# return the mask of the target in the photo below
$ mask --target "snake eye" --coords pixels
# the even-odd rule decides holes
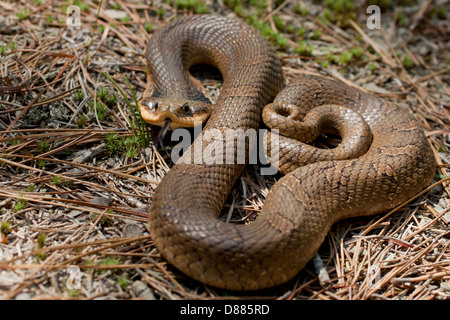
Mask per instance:
[[[149,102],[148,104],[148,108],[151,110],[156,110],[158,107],[158,102]]]

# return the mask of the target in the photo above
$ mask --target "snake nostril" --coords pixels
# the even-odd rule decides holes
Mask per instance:
[[[188,103],[185,103],[182,108],[183,108],[183,112],[187,114],[188,115],[192,115],[193,111],[189,105]]]

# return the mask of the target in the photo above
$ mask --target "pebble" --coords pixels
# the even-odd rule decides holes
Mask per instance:
[[[97,197],[95,198],[94,198],[89,201],[91,204],[95,204],[108,206],[111,203],[111,199],[102,197]]]
[[[31,298],[31,294],[27,293],[22,293],[18,294],[15,298],[15,300],[30,300]]]
[[[147,300],[156,300],[156,299],[151,290],[144,282],[138,280],[132,283],[132,290],[136,296],[136,297],[141,298]]]
[[[126,223],[122,230],[123,236],[124,237],[136,237],[141,236],[143,235],[143,231],[141,227],[140,226],[136,224],[128,223],[127,225]]]

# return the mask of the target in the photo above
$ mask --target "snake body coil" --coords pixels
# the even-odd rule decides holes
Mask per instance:
[[[342,218],[376,214],[390,209],[417,193],[431,182],[435,168],[433,153],[423,132],[415,126],[411,118],[396,106],[334,80],[320,77],[305,77],[298,82],[283,89],[281,65],[276,53],[259,33],[246,24],[222,17],[204,15],[179,19],[167,25],[153,35],[147,47],[147,60],[153,84],[139,105],[144,118],[149,119],[149,114],[163,113],[162,120],[168,119],[174,124],[178,108],[189,115],[197,110],[202,114],[207,113],[208,103],[195,82],[186,70],[193,64],[207,63],[217,67],[223,75],[223,88],[200,139],[205,138],[207,130],[216,130],[215,138],[199,147],[193,145],[164,177],[154,195],[149,218],[151,235],[159,251],[169,262],[188,275],[204,283],[218,287],[236,290],[254,290],[278,285],[292,278],[311,258],[320,246],[333,223]],[[273,101],[264,111],[263,118],[269,127],[279,126],[281,132],[304,142],[298,142],[289,137],[282,137],[269,147],[272,155],[279,149],[281,171],[287,174],[274,185],[266,199],[261,213],[254,222],[244,225],[225,223],[218,219],[223,204],[245,165],[215,162],[197,163],[191,159],[197,154],[228,143],[225,131],[259,129],[263,107]],[[307,144],[322,132],[333,132],[342,136],[342,143],[336,148],[327,150],[315,148]],[[239,149],[212,155],[215,160],[230,156],[236,160]],[[301,166],[287,162],[288,157]]]

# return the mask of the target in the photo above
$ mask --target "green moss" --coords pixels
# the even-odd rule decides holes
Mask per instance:
[[[203,14],[208,13],[208,7],[204,4],[200,4],[194,8],[194,12],[197,14]]]
[[[102,102],[101,101],[95,102],[94,100],[90,100],[88,103],[88,105],[92,111],[96,113],[99,121],[104,121],[107,115],[107,109],[106,105]]]
[[[46,166],[46,161],[41,159],[40,158],[37,162],[37,164],[38,168],[42,169],[43,168]]]
[[[408,55],[404,55],[402,59],[402,63],[405,69],[409,69],[413,67],[414,65],[413,61],[412,60]]]
[[[117,282],[122,289],[122,290],[127,291],[129,286],[131,283],[131,281],[124,275],[118,277]]]
[[[291,24],[290,24],[285,27],[285,31],[289,34],[294,34],[295,30],[293,25]]]
[[[53,175],[52,177],[52,181],[54,185],[58,185],[61,184],[62,180],[61,176],[57,175]]]
[[[333,63],[345,66],[346,65],[348,65],[351,61],[356,60],[362,60],[364,57],[364,51],[362,47],[358,46],[356,46],[338,55],[335,54],[330,52],[325,55],[325,60],[329,62],[329,63]]]
[[[25,189],[26,192],[35,192],[36,190],[36,185],[34,184],[29,184]]]
[[[447,18],[447,14],[446,9],[445,7],[431,7],[427,14],[430,19],[437,19],[444,20]]]
[[[320,38],[321,34],[321,30],[319,29],[315,29],[313,32],[312,36],[311,37],[312,40],[318,40]]]
[[[74,97],[75,100],[80,102],[81,101],[84,99],[84,95],[83,91],[79,90],[75,92]]]
[[[175,5],[178,10],[184,10],[191,11],[198,14],[203,14],[208,12],[208,8],[204,1],[202,0],[175,0]]]
[[[74,298],[78,297],[80,294],[80,290],[78,289],[68,289],[68,287],[66,291],[68,295],[68,296]]]
[[[50,24],[54,22],[55,21],[55,17],[51,15],[46,15],[45,18],[46,22]]]
[[[28,16],[29,12],[27,9],[24,9],[24,10],[17,13],[17,16],[19,20],[23,20],[24,19]]]
[[[358,46],[356,47],[354,47],[349,50],[353,57],[357,59],[362,59],[364,56],[364,51],[362,47]]]
[[[80,115],[77,120],[77,124],[78,128],[84,128],[86,126],[87,122],[87,117],[84,115]]]
[[[275,15],[272,18],[276,28],[280,31],[284,31],[285,28],[284,23],[284,22],[279,16]]]
[[[6,234],[10,233],[10,232],[12,228],[11,224],[6,221],[1,222],[0,231],[2,234]]]
[[[106,105],[112,107],[110,106],[115,106],[117,104],[118,100],[117,96],[113,93],[110,94],[106,97],[104,102]]]
[[[341,65],[346,65],[351,61],[352,57],[352,56],[351,52],[347,51],[340,55],[338,59],[338,63]]]
[[[19,143],[23,140],[18,139],[16,140],[11,140],[10,143],[12,145],[16,145],[21,144]]]
[[[346,0],[326,0],[325,3],[326,8],[323,12],[323,18],[325,21],[329,21],[337,24],[343,27],[349,26],[349,20],[351,19],[355,20],[357,16],[357,12],[353,0],[350,1]]]
[[[391,9],[393,5],[393,1],[391,0],[368,0],[367,3],[367,5],[375,5],[379,6],[381,10],[384,10]]]
[[[118,257],[109,256],[102,260],[103,261],[99,264],[107,266],[117,265],[121,263],[121,259]],[[106,269],[100,269],[96,272],[100,273],[104,273],[109,270],[113,271],[114,273],[115,269],[104,268]]]
[[[108,150],[110,154],[114,154],[118,152],[119,148],[118,147],[118,134],[113,132],[109,132],[111,133],[107,133],[106,138],[106,145]]]
[[[317,62],[323,67],[326,68],[329,66],[330,62],[326,60],[321,60]]]
[[[129,146],[126,150],[125,156],[130,159],[132,159],[139,155],[138,149],[134,146]]]
[[[113,223],[113,219],[107,215],[105,214],[104,213],[98,222],[98,225],[103,228],[111,226]],[[93,220],[97,220],[97,219],[99,215],[96,213],[92,213],[89,217]],[[108,210],[109,212],[111,211],[109,210]]]
[[[37,238],[38,244],[38,248],[43,248],[45,244],[46,239],[46,235],[42,233],[38,235],[38,240]]]
[[[128,16],[126,16],[124,17],[119,19],[120,22],[125,23],[130,21],[132,19]]]
[[[277,48],[281,50],[285,50],[287,47],[287,38],[286,38],[281,35],[277,36],[275,41],[276,41]]]
[[[405,27],[409,25],[409,20],[406,15],[402,12],[399,12],[397,16],[397,22],[399,26]]]
[[[305,41],[299,41],[298,44],[298,46],[295,50],[295,52],[301,56],[310,56],[312,53],[313,47]]]
[[[45,152],[49,150],[50,146],[50,144],[47,140],[47,139],[44,138],[44,139],[38,141],[38,147],[41,152]]]
[[[162,7],[158,7],[156,12],[158,17],[161,18],[163,17],[164,13],[164,9]]]
[[[81,11],[85,12],[89,12],[89,8],[90,8],[89,4],[84,2],[81,2],[79,6]]]
[[[108,95],[108,90],[106,88],[100,87],[102,88],[97,89],[97,97],[104,102],[105,102]]]
[[[306,31],[306,29],[304,27],[300,27],[297,32],[298,37],[303,38]]]
[[[299,14],[303,16],[305,16],[309,13],[307,9],[305,8],[301,8],[303,7],[299,4],[296,4],[293,8],[293,12],[297,14]]]
[[[330,63],[337,62],[338,60],[337,56],[332,53],[327,53],[325,57],[328,62]]]

